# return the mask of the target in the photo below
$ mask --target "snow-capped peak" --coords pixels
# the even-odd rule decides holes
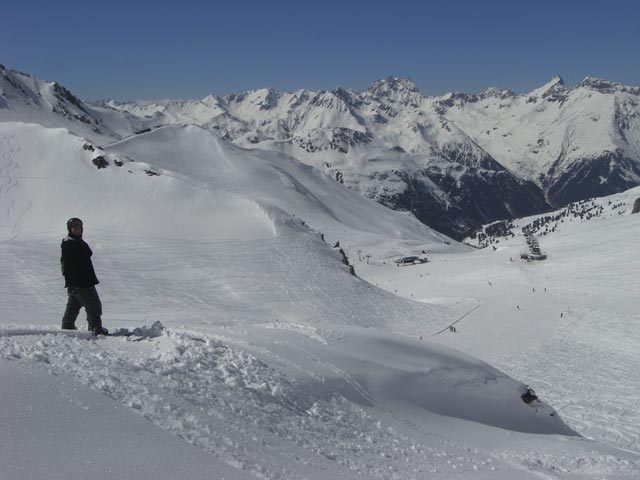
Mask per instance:
[[[219,97],[212,94],[207,95],[209,96],[204,97],[200,102],[204,104],[211,107],[219,107],[221,102],[221,100]]]
[[[553,75],[551,79],[548,83],[549,84],[556,85],[560,85],[564,86],[565,85],[564,81],[560,75],[556,74],[554,75]]]
[[[578,86],[581,87],[602,91],[610,91],[617,87],[621,85],[618,83],[595,77],[591,77],[587,76]]]
[[[563,79],[558,75],[554,75],[549,81],[542,86],[530,92],[529,96],[540,96],[545,97],[549,92],[553,92],[565,89],[565,85]]]
[[[623,84],[595,77],[591,77],[587,76],[577,87],[582,87],[587,89],[594,90],[604,93],[615,93],[616,91],[629,92],[637,95],[640,94],[640,87],[631,87],[623,85]]]
[[[327,172],[346,185],[393,208],[409,209],[423,221],[453,235],[461,234],[450,225],[462,229],[474,222],[533,213],[548,207],[543,194],[559,205],[586,197],[620,191],[640,183],[640,129],[637,94],[640,88],[587,77],[580,86],[568,88],[558,74],[530,94],[518,95],[509,90],[494,87],[477,94],[455,92],[439,97],[424,97],[411,79],[393,76],[378,80],[362,92],[336,86],[335,90],[280,92],[267,87],[219,97],[211,94],[200,100],[163,100],[120,103],[109,101],[91,105],[82,103],[62,86],[10,70],[0,70],[0,121],[24,121],[50,126],[62,126],[101,145],[170,124],[196,124],[217,133],[220,137],[244,147],[280,151]],[[438,213],[430,201],[418,202],[405,192],[415,191],[405,173],[412,169],[422,170],[427,186],[419,196],[435,195],[432,181],[447,195],[459,188],[476,206],[474,213],[483,217],[456,223],[455,216],[464,217],[469,209],[461,209],[454,215],[449,205],[445,216]],[[479,209],[477,197],[502,196],[509,190],[509,202],[489,202]],[[462,192],[455,192],[451,205],[461,201]],[[489,176],[477,172],[477,167],[494,173]],[[503,177],[508,177],[510,187],[505,190]],[[455,177],[456,182],[442,182],[444,178]]]
[[[375,81],[365,90],[377,96],[387,95],[390,93],[420,93],[418,88],[410,78],[405,78],[389,76],[387,78]]]
[[[480,96],[484,98],[491,97],[502,99],[513,98],[517,96],[515,92],[509,89],[504,89],[497,87],[490,87],[484,91]]]

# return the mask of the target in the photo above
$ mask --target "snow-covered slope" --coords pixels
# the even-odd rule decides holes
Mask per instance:
[[[391,238],[401,240],[442,244],[448,238],[419,223],[411,214],[404,214],[392,211],[353,193],[324,174],[292,158],[274,152],[243,149],[221,139],[215,134],[197,126],[172,126],[155,130],[105,147],[106,152],[112,156],[133,159],[137,162],[146,162],[165,171],[170,175],[191,183],[196,178],[198,187],[237,194],[254,199],[264,205],[276,207],[307,221],[316,230],[326,235],[328,241],[346,243],[363,242],[365,235],[370,243],[379,243]]]
[[[108,106],[138,114],[150,112],[165,115],[169,121],[190,122],[218,131],[223,137],[243,146],[283,152],[329,173],[338,181],[370,198],[394,209],[413,212],[423,222],[445,233],[458,237],[473,227],[491,220],[536,212],[548,207],[541,190],[534,183],[518,178],[499,164],[460,129],[434,112],[429,99],[421,94],[411,81],[391,77],[375,83],[363,93],[339,88],[334,91],[311,92],[306,90],[284,93],[264,89],[218,98],[208,97],[200,101],[121,104],[104,102]]]
[[[490,246],[496,246],[501,242],[525,234],[529,234],[535,237],[543,237],[547,235],[576,227],[583,223],[595,220],[615,218],[633,213],[633,208],[640,197],[640,188],[636,187],[619,194],[604,197],[588,199],[572,203],[558,210],[541,215],[536,215],[510,221],[497,222],[484,226],[465,240],[466,243],[475,247],[484,248]]]
[[[255,478],[249,474],[233,468],[199,448],[158,427],[131,409],[114,401],[108,396],[89,388],[70,377],[55,376],[38,368],[38,362],[12,362],[0,361],[0,376],[3,386],[0,390],[2,431],[0,435],[3,461],[2,478],[9,479],[32,478],[44,478],[60,480],[81,478],[156,479],[174,480],[178,478],[210,478],[211,472],[216,472],[217,477],[231,480]]]
[[[427,265],[390,270],[373,256],[368,265],[356,266],[365,278],[403,296],[439,305],[460,305],[462,313],[454,324],[456,333],[445,330],[429,339],[475,355],[535,385],[537,393],[552,399],[567,423],[584,435],[610,445],[640,452],[640,418],[637,411],[640,387],[638,368],[640,340],[638,331],[640,304],[636,291],[640,264],[637,253],[637,236],[640,226],[640,215],[631,213],[632,206],[640,196],[640,186],[623,193],[573,204],[556,212],[512,221],[511,229],[498,229],[505,234],[484,242],[492,247],[461,255],[438,255]],[[547,260],[528,262],[520,260],[520,254],[529,252],[522,227],[535,236]]]
[[[155,118],[140,118],[122,111],[99,105],[91,106],[79,99],[65,87],[56,82],[45,81],[26,73],[10,70],[0,64],[0,122],[11,122],[16,121],[39,124],[48,127],[64,127],[81,136],[102,143],[123,137],[158,124]]]
[[[461,470],[479,478],[536,478],[540,475],[633,478],[640,464],[637,455],[579,439],[544,401],[523,402],[526,386],[474,357],[418,338],[452,324],[461,312],[459,306],[418,303],[384,291],[350,274],[339,252],[321,238],[346,244],[353,262],[357,252],[382,255],[423,250],[464,254],[468,249],[429,230],[410,215],[387,210],[289,157],[241,149],[198,127],[170,126],[104,147],[103,151],[64,130],[19,123],[0,123],[0,150],[2,222],[0,297],[0,375],[18,391],[46,396],[49,400],[19,402],[15,395],[3,393],[12,427],[0,430],[0,447],[11,456],[11,478],[33,476],[45,470],[54,478],[86,478],[87,470],[117,477],[122,471],[141,472],[136,478],[170,478],[173,472],[190,472],[201,479],[209,468],[234,468],[228,478],[458,478]],[[66,217],[79,216],[85,220],[85,237],[93,248],[106,325],[119,335],[91,340],[84,332],[63,334],[56,330],[65,300],[58,264],[59,244]],[[50,438],[63,439],[78,448],[89,445],[122,463],[108,473],[101,457],[77,463],[53,461],[60,452],[35,441],[32,450],[17,447],[30,445],[17,432],[42,432]],[[155,438],[163,456],[155,469],[140,471],[131,452],[149,450],[147,434]],[[115,411],[123,408],[151,420],[135,434],[128,420],[110,422],[92,411]],[[44,403],[61,415],[70,415],[69,403],[80,411],[84,422],[61,422],[57,417],[42,425]],[[185,441],[198,449],[171,446],[172,440]],[[24,415],[25,402],[38,415]]]
[[[4,123],[0,126],[5,162],[2,169],[6,180],[4,196],[8,209],[0,233],[6,241],[32,236],[57,234],[64,217],[94,218],[90,227],[107,235],[129,235],[173,241],[219,242],[221,247],[234,238],[268,246],[268,239],[291,238],[291,252],[287,252],[287,241],[273,253],[265,246],[266,263],[283,256],[285,263],[301,262],[301,270],[285,269],[279,274],[298,277],[301,286],[309,269],[348,271],[339,252],[321,239],[322,232],[333,245],[338,240],[349,250],[357,250],[362,245],[387,243],[390,248],[467,248],[446,245],[449,241],[408,215],[391,211],[346,189],[315,170],[287,157],[271,154],[270,162],[258,157],[252,152],[228,145],[212,133],[195,126],[163,128],[108,147],[105,153],[62,129],[46,129],[37,125]],[[335,283],[333,288],[338,296],[377,296],[347,274],[343,284]],[[384,325],[388,312],[372,305],[370,315],[364,316],[373,324]],[[284,287],[277,296],[270,293],[270,302],[290,308],[290,291]],[[256,291],[260,290],[263,278],[247,274]],[[305,258],[305,252],[317,249],[321,252]],[[51,212],[60,212],[61,218],[52,218]],[[417,308],[407,303],[401,310]],[[277,310],[269,318],[278,317]]]
[[[551,206],[622,191],[640,183],[640,156],[639,89],[590,77],[571,89],[557,76],[538,89],[523,95],[493,88],[479,94],[453,93],[438,97],[423,96],[411,80],[392,77],[377,81],[364,91],[349,90],[280,92],[267,88],[220,97],[210,95],[201,100],[121,102],[110,100],[87,105],[55,82],[47,82],[1,67],[0,83],[0,121],[21,121],[64,127],[101,145],[167,124],[197,124],[240,146],[285,153],[326,172],[345,185],[395,210],[409,211],[426,224],[458,239],[481,225],[498,219],[515,218],[549,210]]]
[[[432,154],[460,164],[495,168],[494,160],[520,176],[550,190],[558,203],[574,196],[607,191],[605,185],[598,191],[590,191],[596,184],[580,185],[571,175],[578,164],[603,162],[599,158],[610,156],[612,171],[603,176],[611,191],[638,181],[638,157],[640,153],[640,139],[638,117],[639,87],[630,87],[600,79],[588,78],[575,87],[568,88],[557,75],[543,86],[526,94],[518,95],[510,91],[492,88],[479,94],[452,93],[441,97],[424,97],[410,80],[391,77],[375,82],[366,91],[358,92],[339,88],[334,91],[282,93],[267,89],[231,95],[223,99],[208,97],[200,102],[171,102],[117,105],[134,113],[171,111],[170,118],[218,127],[229,137],[240,143],[260,143],[267,140],[289,141],[298,147],[319,157],[332,157],[331,153],[345,153],[358,147],[380,151],[399,148],[413,154]],[[576,191],[562,193],[561,186],[568,182]]]
[[[452,93],[441,97],[424,97],[410,80],[391,77],[375,82],[363,93],[339,88],[333,91],[282,93],[266,89],[220,98],[207,97],[204,101],[121,104],[116,107],[136,113],[151,111],[166,114],[171,121],[191,121],[218,131],[238,144],[283,151],[319,168],[323,168],[350,187],[393,208],[410,210],[426,223],[456,236],[485,219],[512,218],[549,208],[538,189],[543,190],[551,204],[560,204],[624,190],[640,183],[640,128],[638,107],[639,89],[589,77],[576,86],[568,89],[557,75],[543,86],[523,95],[493,88],[479,94]],[[440,219],[449,216],[448,224]]]
[[[484,95],[469,97],[453,98],[443,108],[444,114],[464,130],[500,163],[525,178],[535,181],[545,188],[551,201],[560,205],[594,196],[600,196],[622,191],[640,183],[640,124],[638,106],[640,87],[630,87],[600,79],[587,78],[577,86],[569,88],[564,85],[561,78],[556,76],[548,84],[525,95]]]

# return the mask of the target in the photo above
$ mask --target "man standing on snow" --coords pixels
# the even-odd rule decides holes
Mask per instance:
[[[77,218],[72,218],[67,221],[68,236],[63,239],[61,246],[62,253],[61,260],[62,273],[65,278],[65,287],[68,291],[68,301],[62,321],[62,329],[76,330],[75,322],[81,308],[85,308],[89,330],[98,335],[105,335],[109,332],[101,325],[102,305],[95,286],[98,282],[91,259],[92,251],[86,242],[82,239],[83,229],[83,222]]]

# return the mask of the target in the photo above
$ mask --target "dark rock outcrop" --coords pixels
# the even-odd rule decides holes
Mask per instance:
[[[108,167],[109,163],[108,162],[104,156],[96,156],[92,161],[95,166],[99,169],[105,168]]]
[[[548,191],[548,198],[554,206],[562,206],[588,198],[605,196],[625,191],[638,185],[632,178],[640,176],[640,164],[635,160],[625,157],[624,153],[620,151],[606,152],[600,156],[572,162],[568,167],[562,167],[560,160],[552,168],[549,178],[554,180],[546,180]],[[561,172],[557,177],[553,176],[556,171]]]
[[[381,203],[393,209],[410,211],[423,223],[457,240],[461,240],[472,231],[483,225],[497,220],[517,218],[549,210],[550,206],[545,200],[543,191],[535,184],[516,177],[506,170],[493,171],[454,165],[448,168],[432,165],[415,174],[398,171],[393,173],[407,186],[401,194],[376,199]]]

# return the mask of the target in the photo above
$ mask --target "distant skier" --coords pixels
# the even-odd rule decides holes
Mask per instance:
[[[68,293],[68,299],[62,322],[62,329],[76,330],[75,322],[81,308],[85,308],[89,330],[98,335],[105,335],[109,332],[101,325],[102,305],[95,286],[99,283],[91,261],[92,251],[86,242],[82,239],[83,229],[83,222],[77,218],[72,218],[67,221],[68,236],[63,239],[61,246],[61,267]]]

